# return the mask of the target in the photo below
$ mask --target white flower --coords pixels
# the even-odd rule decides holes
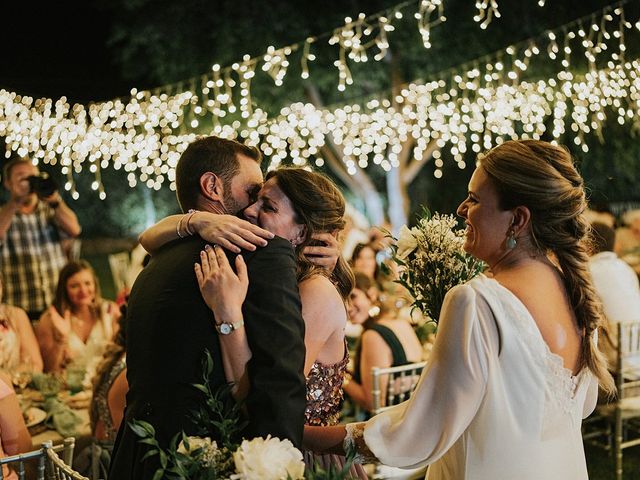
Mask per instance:
[[[303,478],[305,466],[301,452],[288,440],[282,440],[268,436],[267,438],[255,438],[249,441],[245,439],[233,455],[236,468],[238,474],[233,476],[234,479],[243,480],[286,480],[288,475],[295,480]]]
[[[399,232],[399,238],[397,242],[397,257],[402,260],[403,260],[412,252],[418,247],[418,243],[414,234],[419,233],[419,231],[415,228],[410,230],[406,225],[403,225]]]
[[[189,448],[181,440],[177,451],[186,455],[192,456],[198,449],[199,451],[197,459],[206,466],[213,466],[215,463],[215,458],[218,451],[217,443],[208,437],[200,438],[202,437],[187,436]]]

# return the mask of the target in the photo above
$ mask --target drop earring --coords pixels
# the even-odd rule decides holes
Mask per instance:
[[[506,242],[506,246],[508,250],[512,250],[516,247],[517,243],[514,230],[512,229],[511,229],[508,234]]]

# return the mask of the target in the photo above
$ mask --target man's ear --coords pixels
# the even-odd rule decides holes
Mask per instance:
[[[525,206],[519,206],[513,209],[513,219],[511,227],[516,235],[516,237],[519,233],[528,231],[530,226],[531,214],[530,210]]]
[[[221,203],[223,203],[224,195],[224,186],[222,178],[212,172],[205,172],[200,178],[200,193],[209,200]]]

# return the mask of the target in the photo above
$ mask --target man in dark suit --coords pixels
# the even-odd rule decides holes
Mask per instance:
[[[110,473],[110,480],[151,479],[158,466],[157,456],[142,460],[147,450],[128,425],[134,419],[147,421],[155,427],[157,440],[165,447],[175,434],[183,431],[188,435],[199,434],[199,426],[192,423],[189,413],[197,409],[203,395],[190,385],[202,380],[201,362],[206,349],[213,356],[214,368],[209,380],[214,391],[226,383],[217,335],[232,334],[236,328],[246,328],[252,355],[248,366],[250,389],[245,403],[248,423],[244,436],[249,437],[270,435],[280,438],[288,438],[297,446],[301,445],[304,420],[305,399],[304,356],[304,326],[297,286],[294,254],[289,242],[277,236],[264,247],[243,254],[250,280],[248,295],[243,307],[244,324],[217,324],[213,314],[202,299],[194,272],[194,265],[205,245],[203,240],[196,236],[168,243],[156,253],[135,282],[129,299],[127,318],[127,379],[129,383],[126,412],[115,444]],[[178,199],[183,210],[196,209],[219,213],[238,213],[247,206],[262,184],[259,152],[238,142],[211,137],[194,141],[185,151],[176,167],[176,182]],[[189,229],[188,220],[183,228]]]

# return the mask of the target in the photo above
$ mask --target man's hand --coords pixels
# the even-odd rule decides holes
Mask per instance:
[[[325,244],[322,246],[308,246],[304,248],[303,252],[308,259],[313,263],[327,270],[332,273],[340,256],[340,245],[336,237],[330,233],[315,233],[312,238]]]

